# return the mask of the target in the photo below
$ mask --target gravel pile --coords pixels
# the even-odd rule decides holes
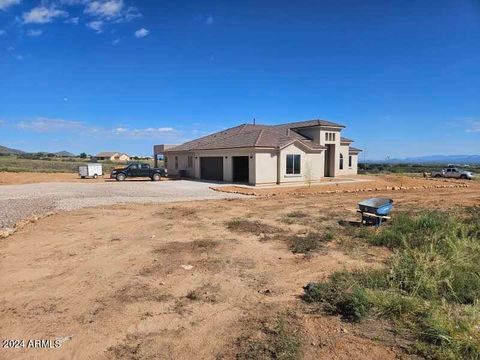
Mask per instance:
[[[89,183],[87,179],[85,183],[47,183],[20,185],[6,185],[0,186],[0,229],[8,228],[20,221],[35,216],[40,216],[50,212],[62,210],[73,210],[93,206],[132,202],[139,203],[159,203],[210,199],[243,198],[243,195],[217,192],[210,189],[211,184],[193,181],[170,181],[160,182],[140,181]]]

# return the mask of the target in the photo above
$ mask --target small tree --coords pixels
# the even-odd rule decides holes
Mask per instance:
[[[87,158],[87,154],[84,152],[83,151],[80,155],[80,158],[84,159]]]
[[[305,183],[310,187],[313,180],[313,171],[310,160],[309,162],[308,160],[305,165],[305,171],[304,175]]]

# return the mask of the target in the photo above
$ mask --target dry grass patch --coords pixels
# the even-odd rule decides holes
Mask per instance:
[[[153,253],[160,254],[174,254],[196,252],[203,252],[212,250],[218,246],[218,242],[214,240],[206,239],[201,239],[192,241],[184,242],[171,242],[164,245],[153,250]]]
[[[317,232],[310,232],[303,236],[299,235],[295,235],[290,238],[291,245],[290,246],[293,253],[307,253],[318,249],[324,244],[333,240],[334,238],[332,233],[330,232],[321,233]]]
[[[275,226],[263,223],[257,220],[253,220],[241,219],[237,218],[226,222],[227,228],[231,231],[245,233],[250,233],[255,235],[270,234],[278,233],[283,231],[283,230]]]
[[[161,302],[169,300],[171,297],[171,295],[163,293],[145,283],[133,283],[135,284],[130,284],[120,289],[116,293],[114,297],[123,303],[129,303],[146,301],[150,301]]]
[[[269,323],[265,323],[258,333],[245,336],[238,339],[238,343],[240,350],[237,354],[236,358],[240,360],[267,360],[271,359],[288,360],[300,359],[300,353],[301,343],[298,332],[294,324],[290,323],[285,316],[281,315],[275,318],[273,322]]]

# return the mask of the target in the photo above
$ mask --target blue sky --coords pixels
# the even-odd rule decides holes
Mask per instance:
[[[251,121],[270,124],[317,118],[327,119],[347,125],[345,136],[355,139],[367,159],[435,154],[480,154],[480,2],[476,0],[397,1],[381,0],[278,1],[128,0],[0,0],[0,144],[29,151],[67,151],[93,153],[110,150],[125,151],[134,154],[150,154],[153,144],[182,142],[216,130]]]

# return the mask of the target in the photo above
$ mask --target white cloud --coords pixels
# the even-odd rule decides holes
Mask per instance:
[[[112,130],[111,133],[114,135],[130,138],[137,138],[135,139],[144,138],[156,138],[168,135],[172,135],[178,133],[175,129],[171,127],[148,128],[138,129],[132,129],[121,127]]]
[[[122,12],[123,6],[124,8],[123,0],[109,0],[105,1],[93,1],[86,4],[85,13],[95,16],[103,17],[109,19],[119,17]]]
[[[7,34],[6,33],[6,31],[4,30],[0,30],[0,36]]]
[[[101,33],[103,30],[104,22],[100,20],[95,20],[97,21],[92,21],[86,24],[86,26],[94,30],[98,33]]]
[[[39,133],[53,133],[55,132],[83,134],[105,138],[143,139],[154,138],[165,138],[178,139],[180,134],[174,127],[140,128],[118,127],[112,128],[103,128],[87,125],[81,122],[62,119],[53,119],[40,117],[31,121],[23,121],[16,124],[17,128],[27,131],[31,131]]]
[[[66,20],[65,19],[65,23],[69,24],[78,25],[79,23],[79,17],[73,17],[71,18],[70,18]]]
[[[68,131],[81,130],[87,128],[80,122],[61,119],[53,119],[40,117],[34,120],[26,122],[24,121],[17,124],[17,127],[24,130],[29,130],[43,133],[47,132],[64,131]]]
[[[469,122],[469,126],[466,131],[469,132],[480,132],[480,121],[472,120]]]
[[[34,29],[32,30],[28,30],[26,34],[28,35],[26,36],[34,37],[38,37],[38,36],[42,35],[43,31],[38,29]]]
[[[140,12],[136,8],[132,6],[126,7],[123,0],[95,0],[93,1],[87,0],[84,12],[89,15],[95,17],[114,22],[127,22],[141,16]]]
[[[6,123],[7,122],[1,119],[0,120],[0,127],[4,126]]]
[[[209,25],[213,24],[214,20],[214,17],[212,16],[208,16],[205,21],[206,24]]]
[[[140,38],[147,37],[145,36],[149,35],[149,30],[145,29],[146,28],[142,28],[134,32],[135,37]]]
[[[120,39],[114,39],[116,40],[112,41],[112,45],[118,45],[120,43]]]
[[[0,0],[0,10],[4,10],[11,6],[19,4],[22,1],[20,0]]]
[[[38,6],[25,13],[22,15],[24,23],[32,23],[41,24],[48,23],[52,22],[55,18],[60,17],[65,17],[69,14],[65,11],[57,9],[53,6],[49,8],[42,6]]]

